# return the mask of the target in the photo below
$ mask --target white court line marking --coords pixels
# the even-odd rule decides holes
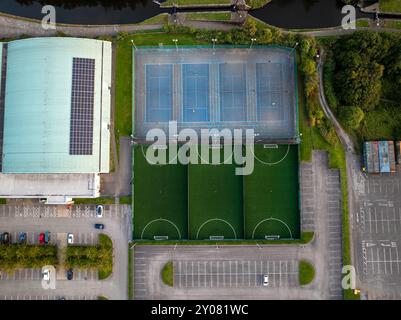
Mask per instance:
[[[374,262],[372,262],[372,274],[375,274]],[[369,248],[371,249],[371,256],[373,260],[373,247]],[[368,259],[366,259],[366,263],[369,263]]]
[[[236,259],[235,264],[236,268],[235,266],[236,281],[236,287],[238,287],[238,262]]]
[[[198,261],[198,269],[197,267],[198,273],[198,285],[196,286],[200,287],[201,283],[201,274],[200,265],[200,261]]]
[[[378,270],[378,274],[380,274],[381,270],[380,272],[380,260],[379,249],[377,246],[376,250],[377,249],[376,251],[377,255]]]
[[[384,258],[383,256],[384,262],[384,273],[387,274],[386,259],[385,251],[385,247],[383,247],[383,252]]]

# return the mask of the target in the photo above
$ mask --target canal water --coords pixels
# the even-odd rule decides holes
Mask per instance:
[[[159,5],[150,0],[61,0],[55,1],[49,0],[45,1],[39,0],[0,0],[0,12],[6,13],[29,18],[40,19],[44,16],[41,12],[42,8],[42,3],[52,4],[54,1],[57,14],[57,22],[61,23],[80,24],[118,24],[137,23],[164,12],[170,12],[173,10],[160,8]],[[251,11],[252,15],[261,20],[272,25],[285,28],[298,28],[302,29],[313,28],[331,27],[340,25],[342,17],[341,10],[343,5],[340,0],[274,0],[262,8]],[[364,16],[361,12],[357,16]]]

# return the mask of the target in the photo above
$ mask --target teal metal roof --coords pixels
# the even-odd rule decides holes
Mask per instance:
[[[8,57],[5,106],[3,163],[3,173],[96,173],[109,171],[110,112],[111,98],[110,100],[112,54],[111,43],[97,40],[72,38],[35,38],[9,42],[8,47]],[[72,71],[72,65],[74,57],[95,59],[95,80],[93,150],[93,155],[69,155],[71,99]]]

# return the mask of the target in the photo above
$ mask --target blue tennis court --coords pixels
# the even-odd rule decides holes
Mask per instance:
[[[209,117],[210,98],[209,89],[209,64],[183,64],[182,68],[183,88],[183,122],[209,122]]]
[[[146,119],[150,122],[163,122],[171,120],[173,115],[172,112],[172,81],[173,69],[171,64],[152,65],[148,64],[146,67]]]
[[[282,120],[284,116],[282,98],[282,87],[281,64],[268,62],[268,63],[256,63],[257,95],[257,121]]]
[[[246,108],[247,104],[246,97],[246,64],[240,63],[225,63],[219,65],[220,73],[220,87],[221,109],[221,121],[243,121],[247,118],[246,113]]]

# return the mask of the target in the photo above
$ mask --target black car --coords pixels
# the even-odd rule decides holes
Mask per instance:
[[[67,272],[67,278],[68,280],[72,280],[73,278],[73,270],[72,269],[68,269]]]
[[[2,234],[1,237],[1,243],[4,244],[10,244],[11,242],[11,237],[10,233],[6,232]]]
[[[104,229],[105,228],[104,224],[95,224],[95,228],[98,229]]]

